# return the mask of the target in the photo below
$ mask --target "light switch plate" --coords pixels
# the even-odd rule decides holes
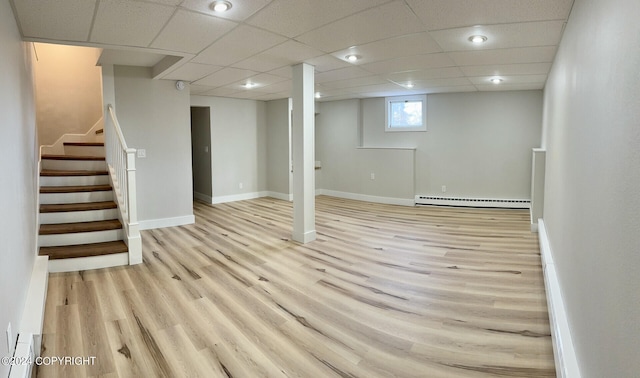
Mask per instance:
[[[140,158],[146,158],[146,149],[138,149],[137,152],[137,157]]]

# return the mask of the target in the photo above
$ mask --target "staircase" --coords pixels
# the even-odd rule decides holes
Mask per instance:
[[[49,255],[49,272],[56,272],[92,269],[129,264],[128,248],[125,242],[125,234],[118,216],[118,210],[106,165],[104,142],[65,142],[63,155],[41,155],[40,194],[40,204],[39,255]]]

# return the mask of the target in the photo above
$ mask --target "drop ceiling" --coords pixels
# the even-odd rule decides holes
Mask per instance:
[[[226,13],[214,13],[209,6],[212,1],[192,0],[10,0],[24,40],[104,48],[101,64],[152,65],[155,79],[189,81],[192,94],[262,100],[269,100],[289,97],[291,90],[291,66],[305,61],[315,67],[316,92],[321,95],[319,101],[426,93],[543,89],[546,80],[572,6],[573,0],[290,0],[229,0],[233,7]],[[470,35],[486,35],[487,41],[479,46],[469,42]],[[349,62],[345,57],[354,53],[362,58],[356,62]],[[494,76],[503,79],[499,85],[489,82]],[[250,90],[243,86],[248,83],[256,84]]]

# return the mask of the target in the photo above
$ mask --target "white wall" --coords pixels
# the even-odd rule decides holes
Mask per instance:
[[[10,322],[14,333],[11,343],[15,344],[25,303],[36,251],[36,212],[37,194],[36,181],[38,157],[33,87],[31,74],[32,54],[31,45],[22,42],[8,1],[0,1],[0,72],[2,85],[0,87],[0,112],[2,119],[0,126],[0,150],[2,154],[0,161],[0,171],[2,175],[0,186],[1,209],[0,228],[0,356],[8,356],[5,331]],[[7,376],[9,370],[7,365],[0,364],[0,376]]]
[[[116,111],[124,136],[130,148],[146,149],[146,158],[136,158],[138,216],[141,228],[148,228],[193,223],[191,145],[189,90],[177,91],[173,81],[157,80],[151,79],[151,69],[143,67],[114,66],[114,79]]]
[[[212,187],[214,202],[224,197],[228,199],[250,197],[267,189],[267,136],[266,103],[261,101],[199,96],[191,96],[191,106],[205,106],[211,108],[211,149]]]
[[[539,146],[542,118],[542,91],[512,91],[507,92],[490,92],[435,94],[427,95],[427,132],[384,132],[384,98],[363,100],[363,141],[365,146],[404,147],[416,147],[416,195],[438,195],[483,198],[518,199],[530,199],[531,149]],[[446,186],[446,193],[442,193],[442,185]]]
[[[640,3],[636,0],[577,0],[574,6],[545,89],[543,146],[547,149],[545,188],[544,218],[569,320],[573,340],[583,377],[637,377],[640,370],[640,328],[638,320],[640,308],[640,72]]]
[[[289,145],[290,141],[289,128],[290,119],[289,114],[289,99],[283,99],[266,102],[266,106],[267,134],[266,132],[267,152],[267,191],[281,194],[288,198],[291,193],[290,190],[290,150]]]
[[[58,138],[67,133],[85,134],[102,116],[102,102],[101,69],[95,65],[102,49],[93,48],[36,43],[37,62],[34,64],[38,134],[40,143],[44,145],[53,144]]]
[[[319,103],[319,114],[316,119],[318,160],[322,160],[322,177],[323,189],[395,198],[413,198],[414,194],[509,199],[530,199],[531,177],[531,148],[539,147],[542,117],[542,91],[515,91],[471,93],[435,94],[427,96],[427,132],[384,132],[385,104],[384,98]],[[362,157],[362,150],[355,149],[362,141],[364,147],[398,148],[403,147],[416,148],[411,154],[405,150],[382,150],[366,152],[374,156]],[[387,166],[371,163],[376,159],[387,162]],[[440,190],[444,184],[448,188],[445,194]],[[370,173],[375,173],[376,180],[370,180]]]

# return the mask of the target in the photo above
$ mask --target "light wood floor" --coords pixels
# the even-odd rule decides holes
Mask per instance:
[[[555,377],[552,348],[537,239],[529,230],[528,211],[514,210],[387,206],[321,196],[317,198],[317,241],[304,245],[290,241],[292,208],[288,202],[267,198],[216,205],[194,204],[196,224],[143,232],[144,265],[50,275],[43,338],[44,356],[96,356],[95,366],[42,366],[37,370],[40,377],[447,377]]]

